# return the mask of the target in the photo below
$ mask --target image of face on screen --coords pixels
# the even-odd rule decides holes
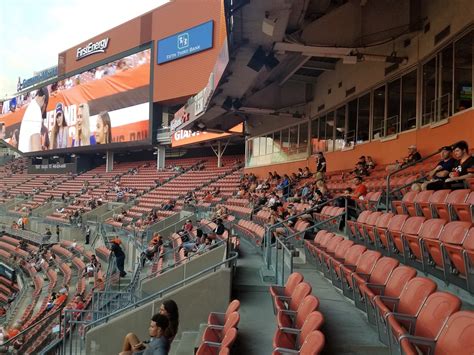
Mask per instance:
[[[147,140],[149,136],[150,114],[150,50],[148,49],[122,58],[81,73],[70,76],[43,87],[2,102],[2,110],[0,114],[0,122],[4,122],[4,131],[0,130],[0,135],[10,142],[17,142],[19,150],[25,153],[41,151],[94,146]],[[20,137],[15,138],[14,133],[17,129]]]

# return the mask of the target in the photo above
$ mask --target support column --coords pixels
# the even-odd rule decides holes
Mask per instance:
[[[219,168],[221,168],[222,164],[221,160],[222,154],[222,150],[221,143],[220,139],[217,143],[217,159],[218,157],[217,166]]]
[[[114,152],[112,151],[107,151],[106,154],[106,172],[111,172],[113,171],[114,159]]]
[[[163,146],[158,146],[156,147],[157,163],[157,170],[164,169],[165,167],[165,147]]]

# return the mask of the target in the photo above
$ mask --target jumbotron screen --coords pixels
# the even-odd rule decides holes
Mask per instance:
[[[100,148],[113,144],[149,140],[150,118],[150,48],[81,73],[63,79],[46,86],[40,87],[25,94],[0,103],[0,138],[25,153],[84,147],[89,149]]]

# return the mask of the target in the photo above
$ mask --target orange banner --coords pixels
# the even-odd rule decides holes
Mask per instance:
[[[228,130],[233,133],[224,133],[196,132],[189,130],[182,130],[174,132],[171,137],[171,143],[172,147],[177,147],[191,144],[196,143],[224,138],[232,135],[243,134],[243,123],[241,123]]]

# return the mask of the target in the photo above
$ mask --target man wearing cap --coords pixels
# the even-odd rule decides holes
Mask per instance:
[[[437,181],[443,181],[447,179],[455,164],[455,160],[452,156],[452,148],[453,147],[449,146],[442,147],[440,152],[441,160],[437,164],[433,170],[428,173],[428,180],[422,184],[422,189],[426,190],[428,184]]]

